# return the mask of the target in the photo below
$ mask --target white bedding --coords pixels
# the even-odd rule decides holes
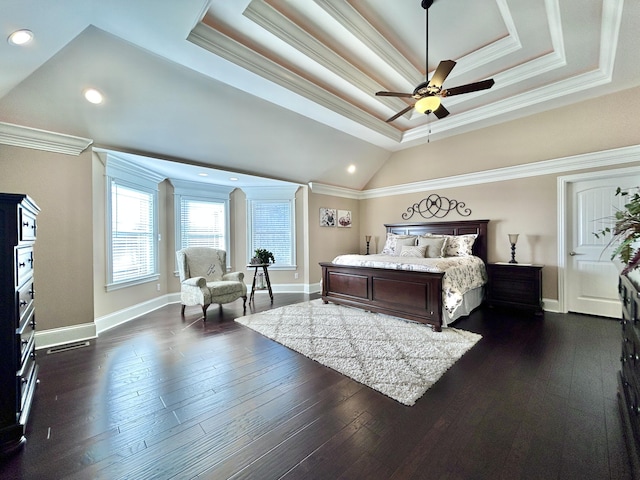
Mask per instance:
[[[342,265],[356,266],[437,273],[444,272],[443,281],[443,306],[450,320],[454,317],[456,310],[463,302],[463,295],[469,291],[485,285],[487,281],[487,275],[484,262],[478,257],[472,256],[433,258],[403,257],[377,254],[373,255],[361,255],[349,254],[336,257],[332,263]]]

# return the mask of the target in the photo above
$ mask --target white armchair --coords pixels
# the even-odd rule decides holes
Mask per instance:
[[[243,298],[243,309],[246,310],[247,288],[244,282],[244,272],[226,272],[226,251],[207,247],[189,247],[176,252],[181,286],[181,301],[182,305],[181,313],[184,317],[185,306],[201,305],[204,319],[206,321],[207,308],[213,303],[223,304],[232,302],[240,298]]]

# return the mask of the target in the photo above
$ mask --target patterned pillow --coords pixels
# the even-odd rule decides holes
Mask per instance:
[[[428,246],[418,246],[402,245],[400,252],[400,257],[411,257],[424,258]]]
[[[400,253],[400,249],[402,245],[416,245],[416,236],[408,235],[399,235],[391,233],[387,233],[387,238],[385,244],[381,253],[385,255],[389,255],[398,256]]]
[[[417,238],[418,246],[426,246],[426,252],[424,256],[427,258],[436,258],[443,257],[445,248],[446,238],[442,236],[438,237],[434,236],[421,236]]]
[[[467,234],[455,236],[453,235],[447,237],[445,249],[445,256],[451,257],[452,256],[468,256],[473,255],[473,245],[477,237],[477,234]]]

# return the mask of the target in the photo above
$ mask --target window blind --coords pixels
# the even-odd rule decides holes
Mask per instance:
[[[112,182],[111,206],[112,220],[111,231],[112,239],[112,282],[115,283],[128,281],[155,274],[154,221],[154,194]]]
[[[226,233],[225,204],[222,202],[214,202],[190,199],[181,197],[181,228],[180,232],[181,236],[181,248],[192,247],[211,247],[226,250]]]
[[[252,200],[251,205],[251,243],[250,256],[258,248],[267,249],[273,253],[278,266],[289,266],[294,264],[293,254],[292,211],[291,201],[263,200]]]

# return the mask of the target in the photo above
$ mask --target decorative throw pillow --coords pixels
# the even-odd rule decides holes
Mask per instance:
[[[391,233],[387,233],[387,238],[385,244],[381,253],[385,255],[392,255],[396,256],[400,254],[400,249],[402,245],[416,245],[416,236],[408,235],[399,235]]]
[[[418,246],[402,245],[400,252],[400,257],[409,257],[424,258],[427,248],[426,246]]]
[[[473,245],[477,237],[477,234],[465,234],[467,235],[449,236],[447,239],[445,250],[445,256],[469,256],[473,254]]]
[[[427,258],[436,258],[443,257],[445,248],[446,238],[441,236],[421,236],[417,238],[418,246],[426,246],[426,252],[424,256]]]

